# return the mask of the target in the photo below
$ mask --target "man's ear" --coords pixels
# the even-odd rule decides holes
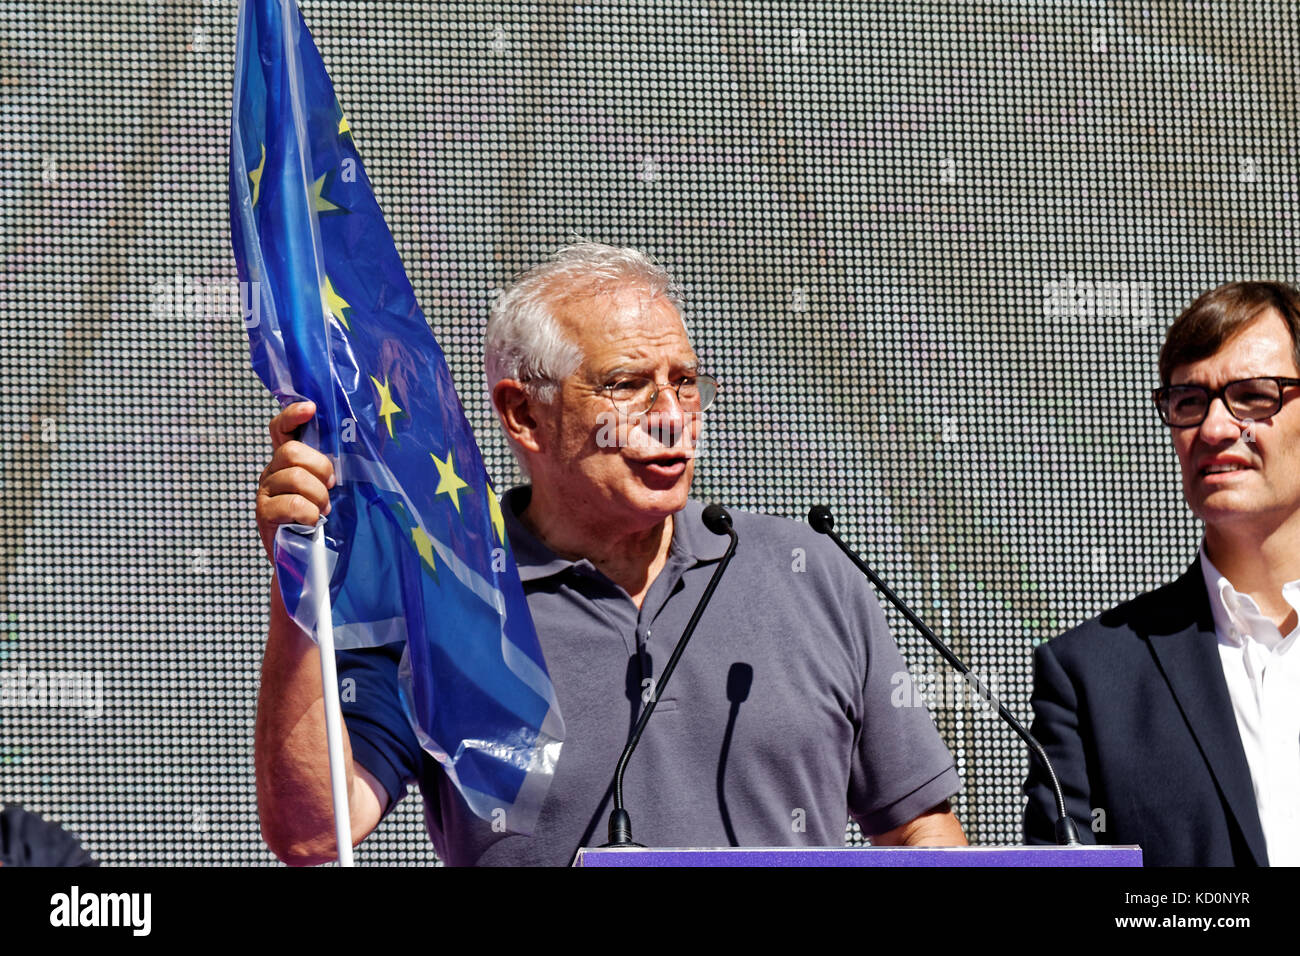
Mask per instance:
[[[496,384],[492,391],[493,403],[508,437],[529,453],[540,453],[544,447],[544,437],[536,415],[539,405],[521,382],[511,379],[503,379]]]

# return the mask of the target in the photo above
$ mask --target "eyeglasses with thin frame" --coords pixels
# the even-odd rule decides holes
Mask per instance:
[[[685,413],[698,413],[710,408],[720,390],[717,380],[706,373],[681,377],[677,380],[662,385],[651,378],[640,376],[619,377],[593,388],[595,392],[605,395],[620,413],[632,417],[648,414],[653,409],[663,388],[671,389],[676,393],[679,404]]]
[[[1300,385],[1300,379],[1276,376],[1263,376],[1231,381],[1216,389],[1194,384],[1167,385],[1153,390],[1152,397],[1163,423],[1172,428],[1186,428],[1198,426],[1204,421],[1214,400],[1221,397],[1229,413],[1240,421],[1256,422],[1273,417],[1283,405],[1285,387]]]

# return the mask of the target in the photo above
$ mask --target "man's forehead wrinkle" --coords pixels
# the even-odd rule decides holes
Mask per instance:
[[[658,325],[666,331],[685,330],[673,309],[675,322],[654,323],[650,321],[652,310],[648,308],[628,309],[627,304],[609,296],[594,297],[584,296],[571,296],[562,304],[558,303],[555,311],[556,319],[571,339],[581,339],[589,352],[593,345],[615,340],[620,334],[643,339],[647,337],[647,326]]]
[[[629,321],[636,321],[646,316],[660,299],[666,303],[676,312],[676,307],[664,295],[655,295],[634,285],[623,285],[606,288],[592,287],[551,290],[549,298],[556,309],[580,315],[587,319],[596,318],[611,322],[630,312]]]
[[[1228,341],[1220,351],[1204,359],[1181,366],[1173,370],[1170,380],[1172,384],[1201,384],[1216,387],[1226,382],[1246,378],[1296,374],[1296,370],[1291,347],[1273,339],[1254,335],[1248,342],[1236,337]]]
[[[654,377],[654,367],[660,364],[658,359],[651,357],[640,359],[634,356],[623,354],[599,363],[590,363],[590,369],[602,376],[606,376],[618,373],[624,373],[640,375],[646,374]],[[673,369],[693,370],[697,368],[699,363],[693,354],[688,357],[672,358],[669,363]]]
[[[662,328],[657,330],[640,328],[626,328],[609,334],[596,341],[588,343],[587,358],[589,364],[613,367],[623,366],[636,367],[648,363],[657,364],[666,356],[674,363],[694,364],[697,360],[694,351],[680,329]]]
[[[557,317],[583,354],[582,364],[588,371],[603,374],[621,368],[644,370],[647,365],[659,365],[666,359],[675,366],[694,367],[698,362],[675,305],[665,298],[638,297],[634,307],[625,296],[606,295],[597,297],[576,295],[566,297],[564,306],[556,309]]]

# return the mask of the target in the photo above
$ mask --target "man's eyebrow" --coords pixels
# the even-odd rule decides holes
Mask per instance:
[[[628,366],[620,365],[608,369],[597,374],[598,380],[603,382],[618,377],[632,377],[645,375],[644,371]]]
[[[1240,382],[1263,378],[1290,377],[1283,375],[1275,375],[1271,373],[1262,373],[1258,374],[1250,374],[1234,375],[1234,377],[1221,379],[1219,388],[1231,382]],[[1215,379],[1199,378],[1201,379],[1189,379],[1177,382],[1172,381],[1169,383],[1171,387],[1194,386],[1212,389],[1216,387],[1209,383]]]
[[[643,366],[639,367],[626,365],[619,365],[600,373],[599,378],[603,381],[619,376],[654,377],[652,373]],[[689,361],[673,364],[672,369],[694,373],[698,372],[700,363],[697,357],[692,357]]]

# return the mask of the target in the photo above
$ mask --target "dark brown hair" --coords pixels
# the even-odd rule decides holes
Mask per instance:
[[[1245,281],[1226,283],[1199,296],[1169,328],[1159,358],[1159,372],[1162,385],[1169,385],[1173,369],[1209,357],[1268,308],[1276,309],[1286,323],[1292,340],[1294,361],[1300,370],[1300,289],[1287,283],[1270,281]]]

